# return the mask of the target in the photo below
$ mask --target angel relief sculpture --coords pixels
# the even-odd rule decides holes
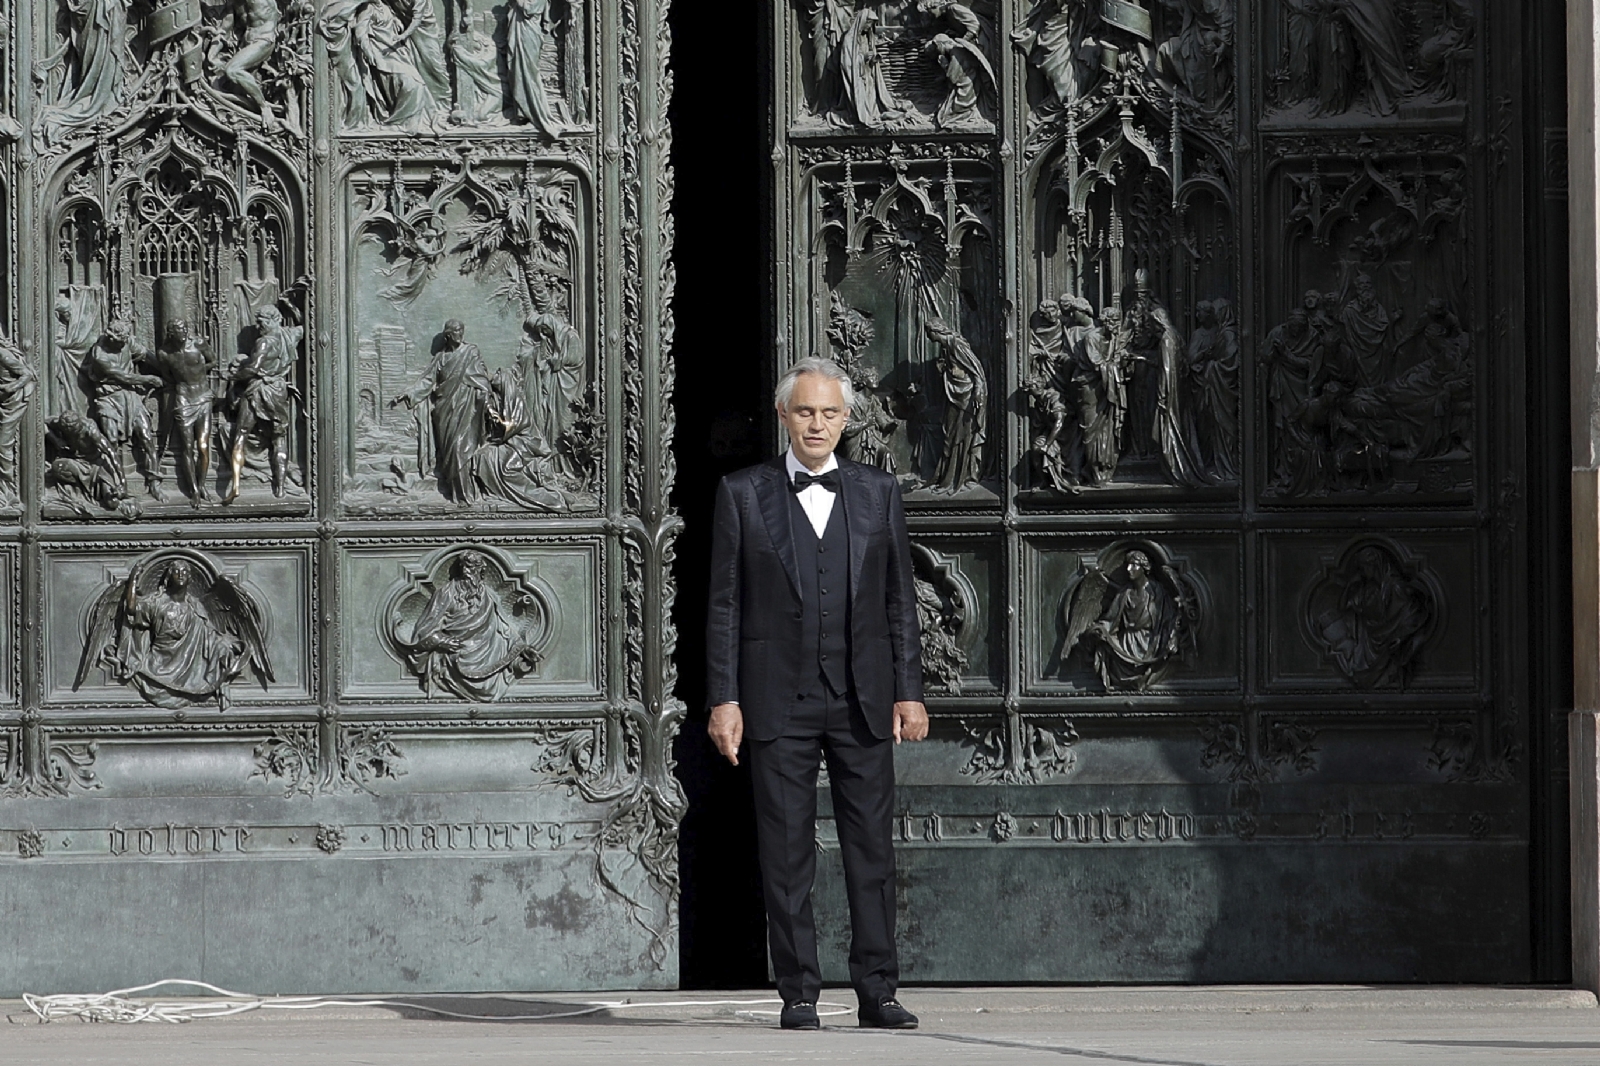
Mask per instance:
[[[75,691],[83,685],[96,665],[102,667],[113,681],[134,688],[149,703],[168,709],[216,700],[219,709],[227,709],[229,685],[250,672],[264,688],[275,679],[266,643],[266,628],[260,608],[248,591],[204,556],[191,552],[167,552],[150,555],[136,563],[124,578],[114,578],[90,611],[86,640],[73,686]]]
[[[1061,635],[1054,660],[1064,672],[1074,653],[1086,654],[1106,691],[1145,691],[1194,648],[1201,619],[1201,594],[1194,578],[1183,571],[1158,545],[1141,542],[1114,546],[1089,563],[1062,601]]]
[[[536,673],[550,636],[550,612],[542,592],[511,566],[477,549],[454,549],[417,572],[393,598],[387,612],[387,634],[391,645],[430,697],[441,694],[481,703],[500,699],[517,680]]]

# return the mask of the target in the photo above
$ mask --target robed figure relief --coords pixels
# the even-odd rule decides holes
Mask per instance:
[[[1305,625],[1315,647],[1352,683],[1364,689],[1396,684],[1403,688],[1416,668],[1419,655],[1437,630],[1440,597],[1430,573],[1387,543],[1369,540],[1348,547],[1337,564],[1327,569],[1307,595]]]
[[[478,502],[483,493],[472,473],[473,461],[484,434],[485,401],[489,393],[489,375],[478,347],[465,341],[465,323],[452,318],[443,324],[442,341],[429,367],[413,389],[390,401],[390,407],[402,404],[411,408],[427,400],[438,486],[441,494],[464,505]]]
[[[518,368],[523,378],[530,427],[549,449],[564,458],[559,446],[570,436],[574,426],[575,408],[580,399],[585,358],[583,341],[576,328],[558,314],[546,312],[527,318],[522,346],[518,356]]]
[[[256,336],[251,351],[235,358],[227,373],[232,385],[234,417],[233,432],[229,450],[229,486],[223,502],[232,502],[239,494],[245,464],[247,444],[254,435],[266,446],[273,496],[283,498],[290,478],[289,439],[294,420],[296,395],[293,374],[305,328],[285,323],[282,311],[276,306],[265,306],[256,313]]]
[[[39,65],[42,75],[59,69],[61,77],[54,102],[45,106],[40,117],[40,131],[46,143],[57,141],[106,118],[123,103],[126,78],[131,68],[129,49],[128,0],[64,0],[60,16],[64,37],[62,44]]]
[[[24,350],[0,330],[0,507],[13,507],[20,501],[18,477],[19,447],[22,423],[29,403],[37,391],[38,378]]]
[[[155,353],[133,337],[133,326],[125,317],[111,320],[105,332],[93,345],[80,367],[81,380],[88,386],[91,412],[104,440],[114,449],[130,448],[149,495],[158,500],[166,499],[160,472],[157,424],[146,397],[159,397],[166,384],[160,375],[148,372]]]
[[[420,577],[392,603],[389,614],[389,635],[393,646],[429,696],[444,695],[481,703],[501,699],[515,681],[537,673],[549,634],[549,612],[538,590],[509,574],[480,550],[462,550],[450,554],[439,568],[439,578]],[[412,622],[406,616],[407,599],[419,599],[423,584],[431,585],[424,606]]]
[[[261,610],[249,592],[203,557],[191,552],[166,552],[149,556],[135,564],[125,578],[113,580],[90,611],[87,636],[73,687],[82,687],[94,666],[103,667],[112,680],[135,689],[146,701],[159,707],[180,708],[215,700],[220,710],[228,708],[228,686],[250,672],[264,688],[275,679],[266,643],[266,629]]]
[[[557,101],[552,99],[543,82],[543,61],[547,42],[554,32],[554,20],[550,0],[510,0],[507,10],[507,66],[511,77],[510,95],[518,116],[550,139],[559,138],[566,126]]]
[[[948,492],[957,492],[978,483],[982,473],[983,445],[987,438],[988,387],[986,370],[970,343],[955,330],[936,320],[926,325],[926,335],[937,346],[938,354],[935,364],[944,393],[944,428],[943,441],[933,487]]]
[[[1022,384],[1033,422],[1032,463],[1040,486],[1072,492],[1108,485],[1122,471],[1124,480],[1150,480],[1152,473],[1173,486],[1190,487],[1237,481],[1240,440],[1238,399],[1239,339],[1231,302],[1223,298],[1195,302],[1195,328],[1185,340],[1168,308],[1151,291],[1143,270],[1136,272],[1133,295],[1126,308],[1116,300],[1096,314],[1086,298],[1071,293],[1043,302],[1033,316],[1029,337],[1030,371]]]
[[[1338,294],[1309,289],[1283,322],[1268,333],[1260,355],[1273,434],[1268,491],[1292,497],[1409,488],[1417,492],[1455,488],[1460,469],[1470,459],[1474,436],[1472,338],[1444,299],[1430,298],[1417,322],[1404,329],[1398,310],[1390,310],[1373,295],[1370,279],[1358,274],[1352,298],[1342,301]]]
[[[976,497],[993,492],[997,477],[998,355],[1004,348],[991,226],[992,191],[985,172],[933,156],[911,159],[896,144],[879,159],[861,161],[817,177],[814,189],[822,215],[821,252],[814,261],[817,312],[823,309],[821,293],[827,291],[826,316],[812,317],[810,344],[827,349],[848,375],[855,393],[843,439],[849,457],[897,475],[910,498]]]

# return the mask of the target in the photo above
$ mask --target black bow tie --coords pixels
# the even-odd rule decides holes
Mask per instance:
[[[797,493],[812,485],[818,485],[836,494],[840,491],[840,481],[838,471],[834,470],[815,475],[803,470],[795,473],[790,484],[791,490]]]

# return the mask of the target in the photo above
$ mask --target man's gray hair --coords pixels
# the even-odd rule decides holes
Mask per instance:
[[[849,408],[853,406],[855,395],[854,387],[847,371],[833,360],[813,356],[800,360],[790,367],[778,381],[775,391],[775,403],[786,408],[791,398],[797,378],[806,374],[814,374],[839,383],[845,406]]]

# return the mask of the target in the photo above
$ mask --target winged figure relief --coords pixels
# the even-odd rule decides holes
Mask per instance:
[[[971,662],[964,646],[968,623],[974,619],[976,595],[954,558],[949,558],[923,544],[912,543],[912,553],[918,616],[921,624],[922,661],[925,680],[937,691],[959,696],[962,691],[962,680]]]
[[[1108,691],[1144,691],[1193,648],[1200,614],[1200,598],[1195,584],[1153,548],[1112,549],[1090,566],[1063,600],[1063,634],[1059,660],[1064,663],[1080,646],[1087,652],[1104,686]]]
[[[227,687],[249,671],[264,688],[275,679],[265,639],[265,626],[259,606],[239,584],[198,553],[182,552],[149,556],[135,564],[125,579],[113,580],[96,602],[90,615],[87,638],[73,686],[77,691],[95,665],[102,666],[114,681],[135,688],[146,701],[161,707],[180,708],[214,699],[222,711],[228,706]]]

